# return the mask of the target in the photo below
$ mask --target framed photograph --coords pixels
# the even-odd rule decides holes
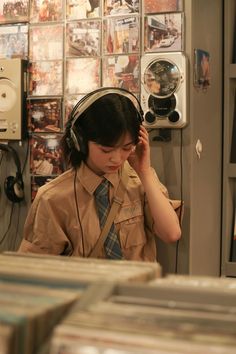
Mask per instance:
[[[30,23],[47,22],[55,22],[62,21],[63,19],[63,0],[31,0],[30,13]]]
[[[0,1],[0,23],[11,23],[28,22],[29,20],[29,0],[13,1],[15,0],[6,0],[4,1]]]
[[[69,96],[66,96],[64,102],[64,122],[63,126],[64,128],[68,120],[72,111],[72,110],[78,101],[84,97],[84,95],[73,95]]]
[[[155,15],[145,16],[144,21],[144,52],[160,52],[179,51],[183,51],[183,13],[167,13],[163,14],[159,14]]]
[[[103,86],[110,86],[123,88],[135,93],[139,92],[140,84],[139,76],[140,68],[140,61],[138,55],[122,55],[118,56],[108,56],[104,58],[103,65]]]
[[[144,2],[144,12],[145,14],[171,12],[183,11],[183,1],[185,0],[143,0]]]
[[[63,43],[64,29],[63,25],[59,24],[54,25],[36,26],[31,26],[29,32],[29,40],[30,44],[29,51],[29,57],[32,61],[47,60],[63,60]]]
[[[206,51],[201,49],[195,49],[194,52],[194,87],[206,90],[210,84],[210,56],[209,52]]]
[[[45,98],[43,99],[28,99],[27,102],[28,127],[28,131],[33,132],[52,132],[56,133],[62,131],[62,99],[56,98]]]
[[[101,16],[101,0],[66,0],[66,16],[67,20],[74,20],[83,19],[96,18],[100,16]]]
[[[42,61],[32,62],[29,67],[29,95],[34,96],[61,96],[63,92],[63,61]]]
[[[31,176],[31,201],[32,203],[35,198],[39,188],[49,182],[53,180],[56,176],[40,176],[35,175]]]
[[[139,23],[139,18],[136,16],[131,16],[127,17],[114,17],[104,20],[104,54],[117,54],[138,53],[139,51],[140,34],[139,31],[140,30]]]
[[[32,134],[30,141],[30,173],[33,175],[40,175],[45,176],[58,175],[62,173],[64,169],[62,158],[62,153],[60,145],[61,134]]]
[[[68,57],[99,56],[101,53],[101,46],[100,42],[101,36],[101,21],[97,20],[91,21],[75,21],[67,23],[66,28],[66,56]]]
[[[140,11],[140,1],[138,0],[126,0],[122,1],[118,0],[104,0],[104,16],[115,15],[123,15],[139,13]]]
[[[66,85],[65,90],[67,95],[84,94],[90,92],[100,87],[101,76],[100,71],[100,58],[73,58],[66,60],[66,80],[65,78]]]
[[[14,24],[10,25],[1,25],[0,28],[0,58],[16,58],[27,59],[28,57],[28,24]]]

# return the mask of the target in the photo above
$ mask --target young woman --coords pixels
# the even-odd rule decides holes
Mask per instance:
[[[120,205],[106,239],[96,254],[97,258],[110,258],[131,260],[156,261],[156,249],[154,236],[150,236],[150,232],[166,242],[176,242],[181,235],[179,220],[166,193],[150,163],[150,151],[148,134],[142,123],[142,112],[140,104],[134,95],[125,90],[116,88],[104,88],[89,94],[79,101],[73,110],[66,126],[62,142],[64,157],[69,169],[55,179],[40,188],[30,210],[25,224],[24,235],[19,251],[87,257],[91,256],[100,236],[102,226],[100,207],[96,195],[99,186],[105,181],[108,188],[110,206],[116,194],[123,174],[127,175],[122,205]],[[103,216],[106,220],[109,207],[103,205]],[[152,216],[148,223],[148,214]],[[106,241],[111,246],[109,250]],[[116,250],[111,250],[113,245]]]

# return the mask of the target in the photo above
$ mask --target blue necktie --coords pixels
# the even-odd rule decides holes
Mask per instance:
[[[109,198],[108,194],[109,182],[108,180],[104,180],[97,188],[94,193],[99,217],[100,223],[101,228],[103,228],[105,224],[110,208]],[[118,237],[115,231],[115,227],[113,223],[108,234],[104,243],[105,248],[105,252],[107,256],[107,258],[112,259],[121,259],[123,258],[121,249]]]

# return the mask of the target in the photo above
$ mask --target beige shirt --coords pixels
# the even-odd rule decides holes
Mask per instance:
[[[103,178],[94,174],[83,162],[76,174],[74,169],[70,169],[39,189],[35,199],[29,211],[24,228],[24,238],[19,249],[20,252],[26,252],[41,253],[59,255],[71,255],[84,257],[88,257],[95,245],[99,237],[101,231],[93,193],[101,182]],[[114,220],[115,226],[118,233],[123,254],[125,259],[131,260],[156,261],[156,247],[154,237],[150,237],[150,233],[145,225],[147,204],[144,191],[141,183],[135,171],[126,163],[127,170],[129,177],[123,203]],[[109,192],[111,201],[116,191],[120,178],[120,171],[116,173],[104,175],[111,183]],[[102,249],[98,258],[105,258],[104,250]]]

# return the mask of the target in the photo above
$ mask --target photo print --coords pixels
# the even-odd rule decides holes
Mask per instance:
[[[62,131],[62,99],[56,98],[45,98],[43,99],[28,99],[27,102],[28,127],[28,131],[33,132],[52,132],[56,133]]]
[[[134,53],[138,53],[139,49],[139,18],[136,16],[128,16],[130,17],[125,17],[111,18],[104,20],[104,54],[119,54]]]
[[[66,57],[74,57],[79,56],[77,57],[90,56],[99,56],[101,49],[100,41],[101,35],[101,21],[75,21],[67,23],[66,28]]]
[[[108,56],[104,58],[103,65],[103,86],[110,86],[123,88],[136,93],[139,91],[139,69],[140,61],[138,55],[122,55],[118,56]]]
[[[164,13],[166,14],[161,14],[149,16],[145,16],[144,21],[144,29],[145,27],[144,36],[144,52],[160,52],[179,51],[183,51],[183,35],[182,31],[183,25],[183,17],[182,13]]]
[[[62,159],[62,153],[60,145],[61,134],[32,134],[30,141],[30,173],[33,175],[39,175],[46,176],[57,175],[61,174],[64,170]]]

